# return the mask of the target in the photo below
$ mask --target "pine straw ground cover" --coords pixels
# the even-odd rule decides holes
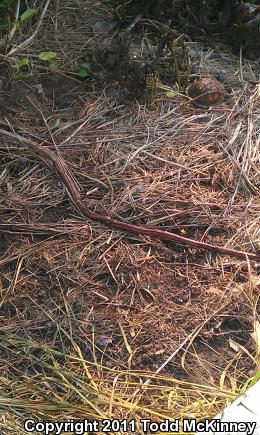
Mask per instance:
[[[24,434],[22,423],[25,418],[60,420],[90,418],[132,418],[149,417],[153,419],[192,417],[212,417],[240,392],[250,377],[257,378],[259,355],[257,334],[259,306],[259,277],[256,264],[234,258],[191,249],[177,244],[121,232],[84,218],[74,209],[60,177],[27,147],[16,140],[2,136],[0,170],[0,203],[1,365],[1,429],[3,433]],[[207,110],[195,108],[181,96],[168,100],[160,92],[151,107],[120,99],[117,88],[101,87],[93,80],[79,82],[74,71],[91,37],[91,26],[99,17],[110,13],[98,3],[84,2],[79,12],[74,2],[66,1],[45,16],[40,32],[29,47],[19,54],[32,56],[45,49],[58,51],[62,60],[59,73],[54,76],[37,70],[28,81],[14,83],[6,93],[4,110],[1,116],[1,128],[30,139],[51,149],[64,160],[80,186],[82,198],[90,209],[132,223],[157,227],[197,240],[252,252],[259,240],[259,158],[260,92],[254,63],[238,59],[228,51],[220,54],[191,42],[189,47],[197,52],[197,74],[211,73],[220,66],[226,72],[227,88],[235,94],[220,106]],[[255,84],[242,80],[246,74]],[[39,93],[39,83],[44,91]]]

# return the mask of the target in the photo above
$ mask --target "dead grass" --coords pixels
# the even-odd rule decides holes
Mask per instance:
[[[59,420],[90,418],[139,418],[150,415],[153,420],[188,417],[213,417],[226,403],[235,398],[249,377],[253,376],[259,364],[257,346],[251,335],[259,313],[259,277],[256,265],[187,248],[171,243],[123,233],[83,219],[72,206],[63,185],[57,176],[23,146],[10,140],[2,140],[0,147],[0,209],[1,369],[0,424],[6,433],[23,434],[22,421],[27,418]],[[90,17],[88,12],[93,2],[84,2],[80,11],[68,0],[46,16],[40,35],[26,51],[30,56],[44,48],[61,52],[63,70],[55,77],[40,73],[26,83],[16,83],[6,95],[6,109],[1,118],[1,126],[49,146],[64,159],[80,185],[82,196],[90,209],[137,224],[155,226],[198,240],[252,252],[259,241],[259,156],[260,88],[241,80],[241,74],[254,74],[254,64],[245,61],[241,64],[234,55],[204,49],[190,42],[198,74],[211,73],[220,67],[226,71],[228,91],[235,94],[221,106],[209,110],[195,109],[181,96],[166,101],[162,92],[150,108],[131,102],[123,102],[118,87],[97,88],[93,81],[80,82],[69,74],[91,43],[91,25],[108,11],[96,2]],[[43,85],[43,94],[38,94],[34,85]]]

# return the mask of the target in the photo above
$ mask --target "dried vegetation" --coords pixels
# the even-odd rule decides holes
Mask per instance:
[[[3,138],[0,145],[0,207],[1,371],[0,424],[7,433],[23,433],[22,421],[29,416],[41,419],[92,418],[126,418],[150,416],[155,420],[170,417],[213,417],[228,401],[233,399],[249,377],[254,376],[259,363],[256,340],[251,335],[256,328],[259,309],[259,277],[255,263],[195,250],[173,243],[121,232],[83,218],[72,205],[60,177],[27,147],[14,140]],[[259,239],[259,162],[260,90],[256,62],[239,59],[230,52],[217,52],[196,42],[188,42],[187,47],[194,55],[193,67],[198,76],[225,70],[226,88],[230,95],[224,103],[208,110],[195,108],[181,95],[168,99],[160,90],[151,106],[120,99],[120,89],[114,82],[102,87],[93,78],[82,82],[69,72],[84,58],[86,48],[93,37],[92,26],[101,17],[110,15],[110,11],[95,1],[79,2],[64,1],[46,15],[39,34],[26,51],[27,55],[40,51],[43,43],[50,50],[60,51],[64,66],[55,77],[42,72],[25,82],[14,83],[6,92],[1,118],[1,128],[23,136],[51,149],[64,160],[80,186],[82,198],[91,210],[136,224],[154,226],[194,239],[254,253]]]

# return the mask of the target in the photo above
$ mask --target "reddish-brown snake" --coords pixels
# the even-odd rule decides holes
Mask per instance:
[[[74,178],[63,159],[57,156],[49,149],[17,134],[12,133],[2,129],[0,129],[0,134],[20,142],[37,155],[47,164],[53,168],[53,165],[62,179],[72,203],[75,207],[83,216],[95,221],[99,222],[114,228],[133,233],[148,236],[159,239],[171,241],[194,248],[200,249],[226,255],[258,262],[260,261],[260,253],[249,253],[193,240],[170,232],[151,227],[139,226],[114,219],[108,216],[99,214],[88,209],[82,200],[81,197],[79,188]]]

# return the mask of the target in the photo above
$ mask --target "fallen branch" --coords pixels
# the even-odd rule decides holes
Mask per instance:
[[[53,166],[62,179],[73,205],[83,216],[95,221],[99,222],[114,228],[137,234],[144,235],[163,240],[171,241],[194,248],[231,256],[239,258],[260,262],[260,254],[258,251],[256,254],[240,251],[193,240],[182,236],[155,228],[149,227],[144,227],[128,223],[114,219],[108,216],[99,214],[88,209],[81,198],[79,186],[63,159],[57,156],[49,149],[17,134],[12,133],[5,130],[0,129],[0,134],[20,142],[25,145],[53,169]]]

